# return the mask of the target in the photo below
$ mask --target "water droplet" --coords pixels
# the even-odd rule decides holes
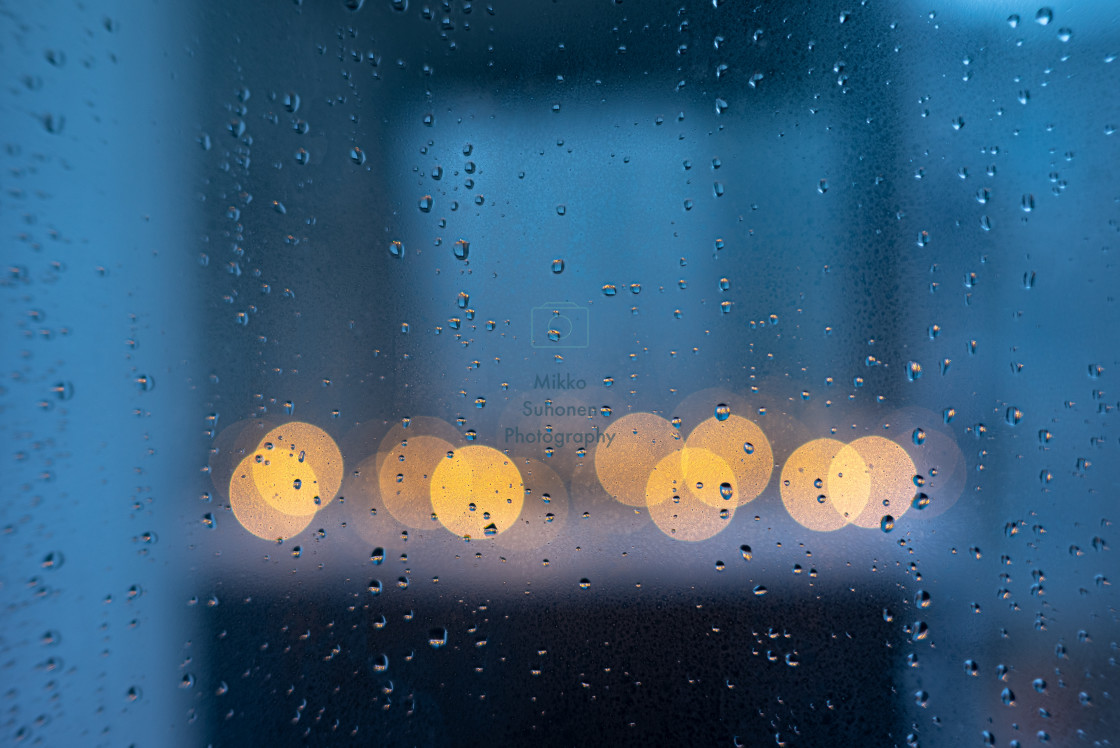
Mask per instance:
[[[604,296],[611,297],[616,295],[617,289],[615,285],[611,284],[607,284],[602,287],[602,291]]]
[[[460,260],[467,260],[469,253],[469,242],[460,238],[454,245],[453,252],[455,257]]]
[[[388,249],[391,256],[398,259],[403,258],[404,254],[404,248],[402,242],[394,239],[390,244]]]
[[[1067,27],[1063,27],[1058,30],[1058,37],[1060,41],[1064,43],[1069,42],[1072,36],[1072,30]]]
[[[922,367],[917,361],[909,361],[907,367],[907,376],[909,381],[913,382],[920,378],[922,374]]]
[[[448,640],[448,633],[446,628],[433,628],[429,630],[428,639],[428,643],[433,648],[440,648],[446,645]]]
[[[715,563],[715,568],[717,572],[721,572],[725,569],[725,565],[723,561],[717,560]]]
[[[383,586],[380,580],[374,579],[369,582],[368,588],[369,594],[376,596],[381,594]]]
[[[566,205],[562,204],[556,205],[556,211],[557,215],[562,216],[566,215]]]
[[[379,565],[383,562],[384,558],[384,549],[381,547],[375,547],[371,553],[370,559],[372,564]]]
[[[1006,409],[1005,417],[1008,424],[1012,426],[1015,426],[1019,424],[1023,416],[1022,410],[1014,406],[1011,406]]]
[[[827,179],[820,179],[818,185],[818,192],[823,195],[828,192],[829,187]]]
[[[555,274],[559,274],[563,272],[565,267],[564,260],[557,258],[552,261],[551,266],[551,271]]]
[[[1020,21],[1020,16],[1016,14],[1013,14],[1008,17],[1007,22],[1009,26],[1013,29],[1017,27]]]
[[[1015,706],[1015,696],[1013,692],[1010,688],[1005,688],[1001,693],[1001,700],[1005,706]]]
[[[1035,16],[1035,20],[1039,25],[1046,26],[1053,20],[1053,10],[1048,7],[1042,7],[1037,12]]]
[[[360,147],[355,146],[350,149],[350,158],[352,162],[358,165],[363,165],[366,160],[366,156]]]
[[[740,546],[740,550],[742,557],[745,561],[750,561],[753,557],[752,548],[748,545],[745,544]]]
[[[755,448],[753,444],[749,442],[745,442],[743,445],[744,452],[749,455],[754,454]]]
[[[731,413],[730,406],[724,403],[720,403],[715,407],[714,414],[718,421],[726,421]]]
[[[732,486],[728,482],[720,483],[719,492],[721,496],[724,500],[731,500],[733,492]]]
[[[912,434],[912,440],[915,445],[922,445],[926,438],[926,432],[921,428],[916,428]]]
[[[590,588],[591,584],[590,580],[586,578],[581,578],[578,584],[580,588],[585,590]]]
[[[886,515],[882,517],[880,525],[882,531],[885,533],[891,532],[894,528],[894,517],[890,515]]]
[[[429,213],[433,206],[433,199],[431,195],[426,195],[421,197],[418,203],[419,210],[425,213]]]

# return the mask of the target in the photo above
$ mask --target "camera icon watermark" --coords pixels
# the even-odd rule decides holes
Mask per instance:
[[[589,310],[572,302],[549,302],[531,309],[531,345],[536,348],[587,348],[589,344]]]

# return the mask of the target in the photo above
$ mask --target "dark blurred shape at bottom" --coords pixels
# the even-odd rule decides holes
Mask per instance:
[[[210,745],[547,746],[621,745],[788,746],[903,745],[907,731],[894,678],[901,675],[906,647],[899,626],[887,624],[874,593],[821,596],[812,600],[783,601],[745,591],[740,598],[705,596],[693,591],[639,589],[631,598],[589,591],[560,595],[536,594],[520,602],[505,598],[492,605],[452,594],[423,600],[414,613],[407,599],[371,595],[363,589],[316,596],[253,594],[246,604],[224,604],[211,610],[212,660],[202,670],[214,676],[200,714],[211,728]]]

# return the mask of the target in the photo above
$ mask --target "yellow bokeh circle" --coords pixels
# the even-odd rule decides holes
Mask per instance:
[[[835,439],[823,438],[811,441],[798,447],[785,462],[780,476],[782,501],[791,517],[807,529],[823,532],[834,531],[846,525],[847,521],[828,493],[827,485],[831,463],[847,445]],[[857,484],[846,486],[849,490],[848,502],[858,501],[859,489]],[[848,506],[849,511],[855,506]],[[844,453],[850,459],[851,455]]]
[[[448,461],[447,455],[454,452],[453,445],[440,437],[423,435],[410,436],[385,452],[379,473],[380,495],[385,507],[398,522],[415,529],[420,529],[432,526],[431,516],[433,511],[431,496],[433,474],[438,466]]]
[[[738,504],[734,499],[736,481],[734,472],[728,463],[715,453],[702,448],[685,448],[663,457],[650,473],[646,486],[646,495],[652,520],[663,533],[674,539],[694,542],[708,539],[727,527]]]
[[[314,515],[322,505],[321,490],[317,474],[309,462],[293,450],[271,447],[266,443],[253,454],[250,461],[252,479],[259,493],[270,506],[283,513],[295,516]]]
[[[229,483],[229,494],[230,506],[235,517],[246,530],[260,538],[274,541],[287,539],[299,534],[309,526],[315,514],[293,515],[282,512],[266,501],[259,491],[253,477],[254,458],[250,455],[242,460],[234,470]]]
[[[259,472],[258,485],[266,499],[271,501],[262,481],[269,480],[269,485],[283,494],[283,486],[276,482],[287,477],[287,473],[299,473],[302,467],[309,467],[316,477],[318,502],[310,505],[310,511],[314,512],[330,503],[338,493],[343,478],[343,462],[341,453],[333,439],[321,428],[305,422],[291,422],[275,428],[265,434],[258,447],[257,454],[264,454],[266,461],[278,466],[286,466],[278,470]],[[277,507],[286,512],[296,514],[308,508],[307,500],[291,498]],[[299,467],[292,465],[293,460]]]
[[[524,500],[524,491],[521,474],[512,460],[497,449],[481,445],[472,445],[455,450],[452,457],[441,460],[434,469],[431,480],[431,505],[440,522],[455,535],[472,539],[492,537],[511,528],[520,515]]]
[[[890,515],[896,522],[910,507],[915,491],[913,480],[915,467],[906,450],[891,440],[880,436],[869,436],[857,439],[845,446],[831,463],[829,472],[828,489],[837,507],[852,524],[869,529],[880,529],[883,517]],[[858,484],[857,492],[866,498],[859,500],[850,495],[855,492],[848,490],[853,484]]]
[[[770,442],[757,424],[741,416],[732,414],[722,421],[713,416],[697,425],[686,439],[686,447],[705,449],[719,456],[731,467],[736,480],[737,488],[733,497],[738,507],[758,497],[769,483],[774,465]]]
[[[668,420],[650,413],[634,413],[622,417],[604,430],[605,439],[597,444],[594,455],[595,468],[601,485],[617,501],[632,506],[646,506],[646,484],[651,471],[665,457],[683,448],[684,442],[680,434]]]

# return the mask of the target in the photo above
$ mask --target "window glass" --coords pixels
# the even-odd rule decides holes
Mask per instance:
[[[1120,29],[1107,0],[1045,6],[948,0],[923,6],[867,2],[341,0],[139,5],[110,1],[9,6],[3,15],[4,116],[3,431],[11,483],[3,506],[4,742],[50,745],[897,745],[1111,745],[1120,733],[1113,512],[1117,487],[1116,185]]]

